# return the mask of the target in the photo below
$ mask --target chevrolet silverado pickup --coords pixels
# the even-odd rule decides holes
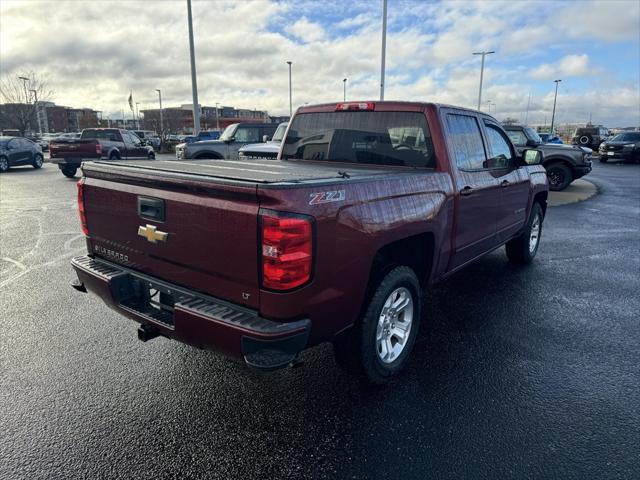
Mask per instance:
[[[84,129],[79,139],[58,139],[50,142],[49,148],[51,163],[57,164],[63,175],[69,178],[75,177],[78,169],[83,161],[101,159],[117,160],[124,159],[155,159],[154,148],[142,142],[138,136],[128,130],[103,128]]]
[[[87,162],[78,185],[79,214],[88,252],[71,260],[78,278],[72,284],[77,291],[95,293],[119,313],[139,323],[138,336],[143,342],[159,335],[220,352],[263,371],[288,366],[302,350],[329,341],[339,364],[374,383],[383,383],[407,364],[422,318],[421,291],[504,244],[508,258],[515,264],[530,264],[538,249],[547,202],[548,185],[540,151],[529,148],[518,154],[501,125],[493,117],[477,111],[430,103],[386,102],[349,102],[300,107],[287,129],[278,160],[229,161]]]

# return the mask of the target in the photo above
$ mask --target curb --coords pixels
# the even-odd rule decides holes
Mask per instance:
[[[557,192],[549,191],[548,202],[548,206],[553,207],[571,204],[581,202],[593,197],[598,193],[598,187],[587,180],[579,179],[571,183],[565,190]]]

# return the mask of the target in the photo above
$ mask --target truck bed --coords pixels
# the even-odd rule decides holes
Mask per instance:
[[[311,162],[268,160],[253,161],[231,160],[204,160],[184,161],[162,160],[150,161],[143,160],[139,161],[120,161],[116,163],[104,161],[97,161],[84,164],[85,171],[91,176],[92,171],[103,172],[107,169],[110,173],[125,172],[133,174],[137,173],[165,178],[173,176],[178,177],[188,176],[200,180],[230,180],[249,183],[270,184],[292,184],[341,179],[346,178],[365,178],[389,173],[389,167],[381,168],[346,164]],[[338,172],[346,172],[347,177]],[[409,174],[414,170],[406,169]]]

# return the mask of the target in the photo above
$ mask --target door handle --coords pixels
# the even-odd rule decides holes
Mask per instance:
[[[506,187],[512,184],[507,180],[503,180],[500,185],[501,185],[502,188]]]
[[[460,191],[460,195],[465,196],[470,196],[473,191],[472,187],[468,186],[466,186]]]

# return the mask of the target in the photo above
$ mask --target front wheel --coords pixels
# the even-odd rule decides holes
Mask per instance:
[[[534,203],[527,226],[522,234],[506,243],[506,253],[509,260],[513,263],[519,265],[526,265],[532,262],[537,252],[539,245],[541,236],[543,219],[543,212],[541,207],[538,203]]]
[[[42,167],[43,165],[43,159],[42,155],[36,154],[38,155],[35,155],[32,165],[35,169],[38,169]]]
[[[0,173],[3,173],[8,171],[9,169],[9,163],[7,158],[5,157],[0,157]]]
[[[151,160],[155,160],[155,154],[153,152],[149,152],[151,153],[148,153],[148,159]]]
[[[61,171],[64,176],[68,178],[74,178],[77,172],[77,167],[72,167],[66,166],[62,168],[61,167]]]
[[[549,165],[546,169],[549,185],[549,189],[553,191],[559,191],[563,190],[572,182],[573,178],[572,172],[568,166],[562,163],[556,163]]]
[[[405,266],[395,268],[386,275],[378,285],[368,304],[365,315],[357,326],[334,342],[334,354],[339,365],[350,372],[362,375],[371,383],[380,384],[385,383],[403,368],[409,357],[414,345],[420,321],[421,310],[419,282],[413,270]]]

